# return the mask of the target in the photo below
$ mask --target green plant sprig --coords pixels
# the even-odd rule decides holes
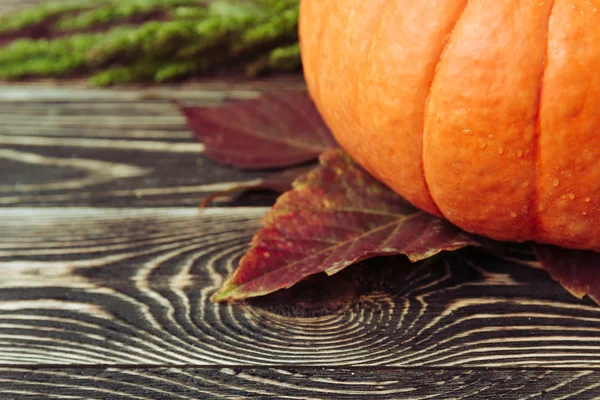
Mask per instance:
[[[8,41],[0,50],[0,79],[20,79],[30,77],[65,77],[84,74],[91,75],[90,82],[96,85],[105,85],[149,81],[162,82],[190,76],[197,76],[222,68],[240,69],[252,76],[271,71],[287,71],[300,68],[297,28],[299,0],[96,0],[80,7],[72,3],[60,5],[47,4],[0,18],[0,41],[3,35],[21,33],[24,37]],[[27,38],[27,29],[47,24],[48,37],[39,39]],[[142,21],[135,24],[135,17]]]

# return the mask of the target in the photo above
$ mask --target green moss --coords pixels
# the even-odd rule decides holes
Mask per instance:
[[[64,76],[71,72],[92,74],[91,83],[102,85],[151,80],[159,82],[202,73],[245,59],[255,59],[245,68],[252,74],[272,70],[287,70],[297,68],[300,64],[297,31],[299,0],[97,0],[84,7],[48,5],[11,15],[15,18],[10,28],[3,27],[6,31],[19,29],[45,21],[49,22],[60,36],[53,39],[18,39],[0,49],[0,79],[13,79],[28,76]],[[135,16],[146,18],[159,15],[161,20],[153,20],[137,25],[119,25]],[[84,33],[80,31],[99,26],[105,27],[96,33]]]
[[[102,7],[87,10],[74,15],[68,15],[60,18],[55,25],[58,29],[63,31],[80,30],[93,27],[97,25],[123,22],[135,16],[142,16],[162,12],[166,13],[181,6],[193,6],[197,9],[203,8],[197,0],[140,0],[118,1],[112,0],[111,4],[107,4]]]
[[[85,63],[83,59],[80,55],[75,54],[54,58],[31,58],[25,63],[8,63],[0,66],[0,75],[9,78],[20,78],[30,76],[58,76],[79,70]]]
[[[153,59],[167,58],[176,51],[182,43],[188,42],[191,38],[196,37],[195,32],[196,22],[167,22],[163,23],[154,21],[147,23],[136,29],[127,29],[97,42],[89,50],[86,55],[89,65],[100,67],[114,62],[127,63],[136,63],[139,58],[146,57]]]
[[[277,48],[271,51],[269,55],[269,65],[270,69],[275,70],[293,70],[298,68],[301,66],[300,51],[300,47],[298,43],[296,43],[291,45]]]
[[[263,19],[260,23],[250,28],[243,33],[239,46],[254,46],[269,42],[273,42],[279,39],[293,37],[297,34],[298,8],[292,9],[288,8],[276,13],[268,18]]]
[[[90,79],[91,83],[98,86],[106,86],[132,82],[141,81],[146,81],[151,80],[155,73],[156,67],[151,61],[143,61],[130,66],[117,67],[113,67],[94,75]]]
[[[290,45],[276,48],[269,53],[261,56],[246,66],[246,74],[250,76],[257,76],[265,73],[268,71],[293,71],[301,68],[300,48],[298,43]]]
[[[94,6],[92,4],[97,2],[92,1],[87,3],[81,2],[75,3],[71,2],[65,3],[56,2],[43,4],[37,7],[24,10],[0,17],[0,33],[4,33],[11,32],[39,24],[61,15],[69,12],[85,10]]]
[[[178,20],[193,19],[198,20],[207,17],[207,10],[203,7],[183,6],[179,6],[172,9],[168,10],[168,15],[173,19]]]
[[[15,41],[1,50],[0,51],[0,64],[17,62],[21,61],[26,62],[31,59],[46,57],[50,59],[66,56],[75,53],[83,55],[87,51],[94,45],[103,39],[104,34],[82,34],[50,41],[48,40],[29,40],[27,39]]]

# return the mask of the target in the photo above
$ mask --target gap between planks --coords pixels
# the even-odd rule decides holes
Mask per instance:
[[[66,370],[80,369],[95,370],[109,369],[114,370],[159,370],[164,369],[183,370],[190,369],[208,371],[214,370],[233,369],[242,371],[247,370],[274,370],[279,368],[290,369],[298,371],[312,371],[321,370],[359,372],[384,372],[389,373],[407,371],[458,371],[489,371],[490,367],[482,366],[425,366],[415,365],[399,366],[371,365],[367,366],[355,365],[336,366],[328,365],[297,365],[292,363],[272,364],[216,364],[212,365],[202,364],[99,364],[58,364],[52,363],[34,364],[0,363],[0,371],[10,369],[45,370],[45,369]],[[526,366],[519,367],[500,366],[492,368],[496,371],[513,372],[525,371],[600,372],[600,366],[578,367],[570,367],[560,366],[550,367],[540,366],[536,367]]]

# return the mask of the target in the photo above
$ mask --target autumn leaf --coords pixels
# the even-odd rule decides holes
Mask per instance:
[[[342,150],[330,150],[320,157],[321,166],[294,181],[294,189],[283,194],[264,218],[263,225],[251,242],[251,247],[241,260],[237,269],[214,297],[213,301],[237,300],[263,295],[291,286],[312,274],[324,272],[330,275],[340,271],[348,266],[371,257],[405,254],[413,261],[422,260],[446,250],[450,251],[478,243],[476,239],[443,220],[415,208],[363,170]]]
[[[540,263],[540,267],[548,272],[552,278],[559,282],[564,288],[578,298],[582,298],[586,295],[595,302],[600,305],[600,253],[591,251],[573,250],[547,245],[534,244],[534,249]]]
[[[189,127],[206,145],[206,156],[218,162],[244,169],[260,169],[291,166],[314,160],[324,151],[338,146],[307,93],[289,91],[291,92],[266,93],[257,99],[239,100],[214,107],[179,107],[186,119]]]
[[[289,168],[271,175],[246,184],[241,184],[224,191],[211,194],[202,200],[199,207],[204,208],[217,198],[227,198],[231,201],[246,193],[256,191],[269,191],[280,194],[292,189],[292,184],[295,179],[315,168],[315,164],[310,164]]]

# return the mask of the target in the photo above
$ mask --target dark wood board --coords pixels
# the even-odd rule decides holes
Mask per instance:
[[[508,369],[495,371],[460,369],[456,370],[383,368],[362,369],[281,367],[277,368],[233,367],[217,368],[35,368],[0,368],[0,391],[4,392],[3,400],[38,399],[111,399],[115,400],[146,399],[237,399],[241,398],[330,399],[362,399],[366,398],[423,400],[428,399],[459,399],[494,400],[503,398],[512,399],[561,399],[565,398],[594,399],[600,395],[600,372],[591,370],[530,370]]]
[[[209,81],[170,86],[91,89],[81,82],[49,82],[5,85],[0,88],[0,346],[0,399],[68,398],[75,399],[318,398],[498,399],[600,398],[600,309],[590,301],[575,299],[543,272],[468,250],[416,267],[401,257],[381,259],[352,267],[332,277],[316,276],[292,289],[237,304],[213,304],[207,299],[235,267],[267,208],[246,206],[269,203],[273,197],[248,198],[199,211],[196,205],[206,194],[264,176],[268,172],[242,172],[215,164],[202,157],[202,144],[194,140],[171,102],[214,106],[230,98],[253,97],[262,91],[302,88],[301,80],[260,82]]]
[[[211,304],[209,297],[234,267],[258,225],[265,208],[215,208],[204,211],[188,208],[137,209],[50,208],[0,208],[0,299],[0,363],[10,365],[24,364],[133,365],[244,365],[387,366],[495,368],[600,368],[600,308],[588,302],[576,300],[542,272],[467,250],[416,268],[403,258],[383,259],[349,268],[333,277],[318,276],[289,290],[238,304]]]
[[[88,87],[82,82],[68,86],[49,83],[0,86],[0,206],[133,206],[137,207],[194,206],[207,195],[269,175],[271,171],[243,172],[233,168],[218,165],[203,157],[204,145],[195,140],[173,102],[189,105],[213,106],[232,99],[254,98],[266,90],[286,90],[304,88],[301,80],[295,77],[283,80],[235,84],[217,81],[195,82],[183,85],[94,89]],[[270,204],[273,199],[251,201],[246,198],[246,204]]]

